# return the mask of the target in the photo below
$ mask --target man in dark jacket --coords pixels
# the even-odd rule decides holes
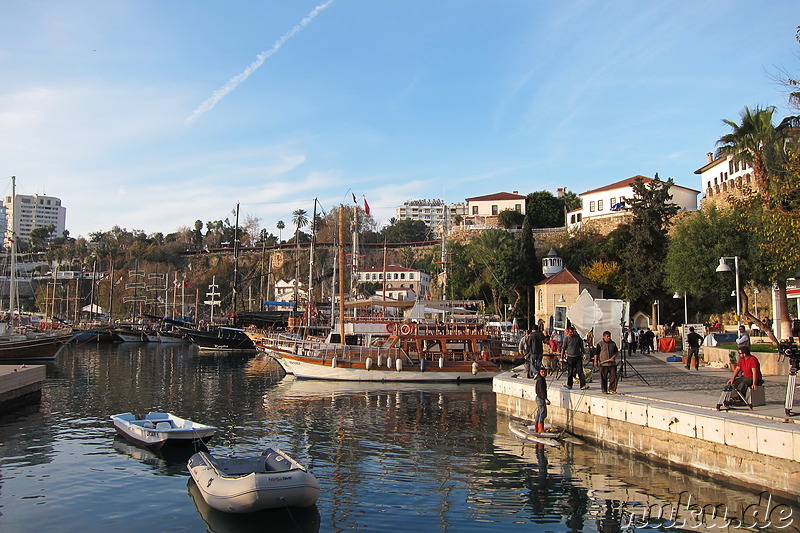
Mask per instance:
[[[696,333],[694,327],[690,326],[688,335],[687,336],[687,347],[688,345],[686,369],[690,369],[693,356],[695,364],[694,368],[699,371],[699,348],[702,342],[702,337]]]
[[[566,355],[567,365],[567,388],[572,390],[575,373],[579,378],[581,389],[587,389],[589,388],[585,381],[582,360],[584,352],[584,341],[577,335],[574,326],[566,329],[567,335],[564,340],[562,348],[562,357]]]
[[[616,394],[617,382],[617,355],[620,353],[616,344],[612,339],[610,331],[604,331],[601,341],[596,346],[594,364],[600,367],[601,389],[604,394]]]

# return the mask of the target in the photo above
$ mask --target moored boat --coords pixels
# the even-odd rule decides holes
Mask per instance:
[[[481,325],[473,323],[425,323],[399,322],[383,319],[372,320],[360,318],[349,320],[332,329],[325,340],[317,340],[283,333],[260,330],[246,331],[258,349],[274,357],[285,370],[299,378],[354,381],[433,382],[490,380],[501,371],[491,359],[491,341]]]
[[[267,448],[261,455],[236,458],[227,458],[217,457],[205,452],[199,452],[193,455],[188,462],[189,471],[205,502],[211,507],[222,512],[235,513],[246,513],[269,509],[292,507],[309,507],[315,504],[319,496],[320,486],[316,478],[297,462],[277,448]]]
[[[15,335],[0,337],[0,360],[53,360],[63,347],[73,339],[73,333],[69,332],[61,333],[31,333],[27,335]]]
[[[156,412],[151,412],[143,416],[138,416],[131,413],[124,413],[111,416],[115,429],[120,435],[133,442],[140,445],[157,449],[166,444],[190,444],[200,442],[204,443],[211,439],[218,428],[182,418],[170,413]]]
[[[255,350],[255,346],[250,338],[245,333],[243,329],[228,327],[217,327],[208,331],[185,328],[181,328],[191,340],[196,345],[202,350]]]

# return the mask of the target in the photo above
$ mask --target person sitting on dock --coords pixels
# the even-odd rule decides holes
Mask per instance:
[[[588,385],[586,384],[582,361],[584,352],[584,341],[577,335],[574,326],[566,330],[567,335],[564,339],[562,350],[562,356],[566,355],[567,365],[567,388],[572,390],[574,377],[577,374],[579,378],[581,389],[589,389]]]
[[[547,406],[550,402],[547,398],[547,387],[546,383],[547,369],[543,367],[540,367],[534,379],[534,387],[537,405],[538,408],[535,416],[536,432],[540,434],[544,433],[545,429],[544,423],[547,415]]]
[[[743,398],[747,398],[746,393],[748,389],[757,390],[759,386],[763,385],[763,381],[760,369],[760,363],[758,359],[752,355],[749,347],[740,347],[738,350],[739,358],[736,367],[730,380],[728,380],[728,384],[731,384],[739,391]],[[741,378],[737,376],[741,373]]]

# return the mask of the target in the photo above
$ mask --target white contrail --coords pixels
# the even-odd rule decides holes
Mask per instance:
[[[249,65],[244,71],[230,79],[224,86],[216,91],[196,109],[193,112],[186,120],[187,123],[193,122],[205,113],[210,110],[223,98],[249,77],[254,72],[270,57],[280,50],[284,43],[297,34],[315,18],[319,13],[330,5],[335,0],[329,0],[317,6],[296,25],[276,41],[270,49],[258,54],[256,60]]]

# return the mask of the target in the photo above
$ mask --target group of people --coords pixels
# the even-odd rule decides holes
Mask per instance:
[[[633,355],[637,350],[644,354],[648,354],[655,350],[654,346],[655,334],[649,327],[643,330],[637,330],[632,327],[623,329],[623,350],[628,355]]]

